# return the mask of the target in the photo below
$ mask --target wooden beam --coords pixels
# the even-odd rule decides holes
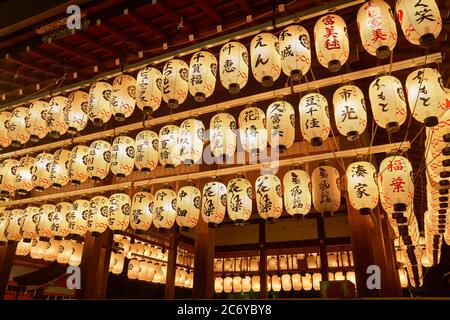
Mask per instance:
[[[49,69],[41,67],[36,64],[29,63],[21,60],[20,59],[9,54],[5,54],[5,59],[12,62],[33,70],[35,70],[44,73],[49,74],[53,76],[57,76],[57,75],[56,71]]]
[[[265,224],[262,220],[259,225],[259,260],[260,282],[260,298],[265,299],[269,298],[268,297],[267,274],[267,263],[266,240]]]
[[[176,224],[169,232],[169,249],[167,267],[166,279],[165,288],[165,294],[164,299],[175,299],[175,287],[176,265],[177,256],[178,242],[178,227]]]
[[[140,16],[140,15],[133,11],[128,9],[125,13],[127,15],[133,19],[133,20],[152,34],[159,36],[162,40],[167,41],[168,41],[168,39],[166,35],[157,28],[154,26],[149,22],[145,21],[143,17]]]
[[[214,271],[215,237],[215,229],[209,228],[206,222],[200,218],[195,229],[195,243],[194,274],[193,293],[192,297],[195,299],[212,299],[214,292]]]
[[[326,238],[324,221],[324,217],[320,214],[318,214],[317,217],[317,227],[319,244],[320,256],[320,268],[322,279],[322,281],[328,281],[328,264],[327,253]]]
[[[207,0],[195,0],[196,5],[200,7],[205,13],[219,24],[222,24],[222,19],[221,17],[213,7],[209,4]]]
[[[85,32],[81,31],[82,32],[76,32],[75,34],[82,39],[90,44],[95,46],[111,54],[116,57],[120,57],[121,53],[120,51],[114,49],[109,46],[105,46],[100,43],[99,40],[90,35]]]
[[[7,74],[14,76],[17,74],[17,78],[22,78],[30,81],[37,82],[38,82],[42,79],[38,79],[38,78],[20,71],[22,70],[18,69],[19,71],[18,73],[17,70],[12,70],[6,67],[0,66],[0,71]]]
[[[250,5],[247,0],[237,0],[237,2],[239,5],[244,11],[247,15],[249,15],[253,13]]]
[[[56,48],[65,52],[66,53],[73,55],[82,59],[96,64],[100,63],[100,60],[96,57],[83,51],[66,44],[64,44],[60,41],[56,42],[57,41],[49,41],[48,44]]]
[[[131,38],[130,35],[126,34],[125,32],[110,24],[109,22],[101,20],[97,20],[97,25],[101,26],[102,27],[113,35],[121,39],[126,42],[131,44],[137,48],[137,49],[141,50],[145,49],[143,45],[137,41]]]
[[[178,24],[180,24],[182,19],[182,17],[167,7],[159,0],[152,0],[153,7],[155,8],[165,15],[174,22]],[[194,30],[192,26],[185,20],[183,18],[183,25],[186,30],[187,31],[192,33]]]
[[[14,257],[17,245],[17,242],[13,242],[9,241],[10,242],[0,245],[0,300],[4,299],[4,297],[8,283],[11,270],[13,265]]]

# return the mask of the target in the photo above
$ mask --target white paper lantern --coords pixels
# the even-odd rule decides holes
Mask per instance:
[[[77,185],[82,183],[86,181],[89,177],[88,172],[88,167],[89,147],[82,145],[78,145],[73,148],[70,153],[70,156],[68,170],[68,174],[69,178],[72,183]]]
[[[139,271],[137,279],[141,281],[145,281],[147,277],[148,271],[148,263],[145,261],[140,261],[139,264]]]
[[[35,187],[35,190],[39,192],[51,186],[52,182],[50,178],[51,174],[51,166],[53,162],[53,154],[43,152],[39,154],[36,158],[34,166],[32,168],[32,180]]]
[[[104,232],[108,228],[109,206],[109,199],[103,196],[94,196],[90,201],[90,208],[88,224],[88,229],[92,234],[93,236],[97,236]]]
[[[322,281],[322,277],[321,273],[314,273],[312,277],[313,285],[313,289],[317,291],[320,291],[320,282]]]
[[[24,242],[23,238],[17,245],[15,253],[15,255],[20,256],[25,256],[29,254],[31,250],[31,241],[29,242]]]
[[[73,202],[73,209],[71,213],[67,217],[69,228],[69,234],[73,236],[77,236],[84,237],[88,230],[88,226],[90,223],[90,201],[85,199],[78,199]]]
[[[66,202],[59,202],[55,207],[54,213],[51,218],[51,227],[53,236],[56,240],[60,240],[68,235],[70,231],[69,228],[68,216],[72,213],[73,207],[72,203]]]
[[[24,221],[24,210],[20,209],[12,209],[7,216],[7,220],[5,222],[4,237],[5,235],[6,240],[11,241],[17,242],[21,240],[22,238],[22,232],[21,232]]]
[[[378,192],[378,187],[376,181],[376,169],[371,163],[364,161],[357,161],[359,162],[354,162],[348,166],[346,174],[347,176],[348,188],[347,186],[350,203],[355,209],[359,210],[360,214],[370,214],[372,209],[373,209],[377,206],[379,197]]]
[[[299,103],[300,123],[301,132],[304,139],[311,143],[314,146],[318,146],[322,145],[323,141],[329,137],[331,127],[330,123],[327,99],[322,95],[318,93],[309,93],[302,97]]]
[[[139,109],[140,109],[147,113],[147,112],[152,113],[157,110],[160,106],[162,98],[162,75],[160,71],[152,67],[148,66],[139,71],[136,82],[136,103]]]
[[[203,188],[202,201],[202,217],[205,222],[211,227],[215,227],[219,224],[224,220],[226,210],[227,202],[227,190],[226,186],[222,183],[218,182],[210,182],[205,184]]]
[[[192,96],[194,96],[195,101],[199,102],[203,102],[207,98],[211,96],[214,91],[216,81],[217,71],[217,60],[213,54],[209,52],[205,51],[201,51],[194,54],[190,60],[189,79],[189,91]]]
[[[292,284],[293,289],[296,291],[300,291],[302,288],[302,278],[300,274],[296,273],[291,276]]]
[[[122,254],[118,253],[113,256],[113,252],[111,256],[113,260],[112,264],[112,268],[111,272],[114,274],[121,274],[123,270],[125,259],[125,258]]]
[[[68,264],[71,266],[79,266],[81,263],[82,256],[83,250],[83,244],[81,243],[72,242],[72,253],[69,260]]]
[[[161,189],[156,192],[155,197],[153,209],[154,217],[153,222],[156,228],[161,229],[170,229],[174,225],[177,214],[177,195],[175,191],[165,188],[166,189]]]
[[[217,293],[222,293],[224,289],[224,282],[223,278],[219,277],[216,277],[215,280],[214,286],[216,294]]]
[[[71,153],[70,151],[61,149],[55,152],[53,156],[53,161],[51,165],[50,172],[50,178],[52,182],[52,186],[56,188],[60,188],[66,185],[70,180],[68,171]]]
[[[16,191],[16,187],[15,183],[17,170],[20,165],[20,161],[13,159],[4,159],[0,164],[0,196],[8,197]]]
[[[255,185],[256,197],[257,209],[260,216],[267,221],[274,221],[279,218],[281,214],[283,209],[282,192],[281,182],[279,178],[275,175],[271,174],[266,174],[257,178]]]
[[[11,113],[9,112],[4,111],[0,112],[0,150],[1,150],[7,147],[11,144],[11,140],[8,136],[8,132],[7,125],[8,122],[11,117]]]
[[[9,218],[10,211],[3,209],[5,208],[0,208],[0,245],[4,245],[7,240],[4,234],[5,229]]]
[[[387,3],[382,0],[370,0],[362,5],[358,11],[357,18],[357,24],[363,47],[368,53],[381,59],[389,57],[397,42],[397,32],[393,13],[391,8]]]
[[[436,69],[428,68],[420,68],[410,73],[407,78],[406,83],[406,91],[408,99],[409,107],[413,117],[418,121],[425,124],[428,127],[432,127],[438,124],[440,117],[446,112],[446,101],[444,87],[440,73]]]
[[[68,97],[67,104],[64,110],[64,118],[68,128],[67,133],[74,135],[85,128],[87,124],[88,120],[88,104],[89,94],[81,90],[77,90],[70,93]]]
[[[397,16],[406,39],[411,43],[416,45],[429,46],[435,42],[435,40],[439,35],[442,29],[442,20],[440,14],[439,8],[434,0],[423,0],[417,1],[397,0],[396,5],[396,10]]]
[[[102,140],[98,140],[91,143],[89,151],[88,162],[88,166],[87,170],[88,174],[92,180],[99,181],[105,178],[108,174],[110,169],[111,157],[111,145],[107,142]]]
[[[130,197],[124,193],[120,192],[114,194],[109,197],[109,210],[108,221],[109,227],[113,232],[120,231],[125,231],[129,225],[131,205],[130,204]]]
[[[137,169],[144,173],[148,173],[156,168],[158,164],[159,154],[159,136],[154,131],[144,130],[137,134],[135,142],[136,146],[136,151],[135,164]]]
[[[154,198],[152,193],[145,191],[135,193],[133,197],[131,209],[130,224],[131,228],[137,232],[135,233],[142,233],[148,230],[152,224],[153,216],[153,210]]]
[[[219,68],[221,84],[232,94],[238,94],[242,88],[244,88],[248,81],[249,65],[249,61],[248,52],[245,46],[241,43],[232,41],[224,45],[221,49],[219,58],[220,70]]]
[[[68,264],[73,251],[73,243],[69,240],[62,240],[60,243],[59,251],[56,260],[59,264]]]
[[[47,122],[47,126],[50,132],[49,135],[53,138],[58,138],[66,133],[68,129],[68,127],[65,121],[64,111],[68,101],[68,97],[58,96],[52,98],[49,103],[49,108],[46,117]]]
[[[38,236],[39,237],[37,228],[38,226],[40,215],[40,208],[36,206],[27,206],[29,207],[25,208],[23,213],[24,215],[24,221],[22,227],[22,236],[24,241],[27,242],[31,242],[32,239],[38,239]]]
[[[122,74],[116,77],[113,82],[112,87],[111,100],[111,104],[110,108],[115,120],[122,122],[127,118],[131,116],[135,108],[136,102],[135,100],[136,96],[136,79],[131,76]]]
[[[18,194],[25,195],[32,190],[33,190],[34,186],[32,178],[32,170],[36,160],[35,158],[26,156],[20,160],[20,163],[16,171],[15,180],[15,187]]]
[[[369,97],[375,122],[381,127],[386,129],[390,133],[398,132],[401,125],[405,122],[407,114],[406,101],[402,85],[398,79],[389,75],[384,75],[376,78],[369,86]]]
[[[332,72],[338,72],[347,60],[349,56],[349,42],[346,23],[340,16],[332,14],[328,14],[318,19],[314,27],[314,36],[316,53],[319,63],[323,66],[327,68]]]
[[[232,292],[233,288],[233,278],[232,278],[228,276],[224,278],[224,282],[223,284],[224,288],[224,292],[227,293],[228,293]]]
[[[296,81],[299,81],[309,70],[311,66],[311,57],[310,38],[307,30],[299,25],[291,25],[282,30],[279,37],[281,61],[281,66],[284,74]]]
[[[41,259],[43,258],[48,246],[49,246],[49,243],[45,241],[35,240],[33,240],[30,252],[30,257],[33,259]],[[56,260],[56,255],[55,258]]]
[[[36,101],[32,102],[28,110],[28,116],[25,118],[26,122],[26,130],[30,137],[30,142],[37,142],[41,139],[45,138],[48,133],[47,120],[46,118],[49,107],[48,103],[43,101]]]
[[[380,163],[378,176],[379,182],[380,199],[393,207],[395,211],[406,211],[407,207],[411,204],[414,196],[414,187],[412,175],[412,166],[408,159],[402,156],[396,155],[387,157]]]
[[[218,157],[220,159],[225,159],[233,156],[236,150],[236,121],[234,117],[230,114],[226,113],[220,113],[213,116],[210,121],[209,135],[211,152],[214,157]]]
[[[276,275],[272,275],[271,280],[271,287],[272,291],[276,292],[280,292],[282,286],[281,279],[280,277]]]
[[[367,116],[365,106],[364,96],[361,90],[357,87],[353,85],[344,85],[336,90],[333,96],[334,115],[335,115],[336,126],[340,134],[346,136],[348,140],[352,141],[356,139],[359,135],[363,133],[367,124]]]
[[[293,216],[300,215],[304,215],[308,214],[311,208],[311,181],[308,173],[302,170],[294,169],[287,172],[283,178],[284,200],[285,208],[287,213]]]
[[[234,276],[233,279],[233,291],[234,293],[238,293],[242,291],[242,278],[239,276]]]
[[[256,107],[248,107],[243,110],[239,115],[238,121],[239,125],[240,138],[243,149],[248,152],[254,154],[258,154],[266,149],[268,137],[267,133],[266,124],[266,118],[264,112],[260,109]]]
[[[181,147],[179,143],[180,133],[180,128],[174,125],[167,125],[162,127],[159,133],[159,162],[166,168],[173,168],[181,163]]]
[[[194,119],[187,119],[181,123],[180,128],[179,143],[181,147],[180,153],[182,162],[187,165],[197,163],[202,160],[203,150],[203,143],[205,128],[203,124],[200,120]]]
[[[312,194],[313,204],[316,210],[322,214],[327,213],[332,213],[338,210],[340,206],[340,179],[339,172],[333,167],[324,165],[315,168],[312,174]]]
[[[30,135],[26,128],[26,118],[28,117],[28,113],[29,109],[24,107],[18,107],[13,110],[9,119],[6,124],[8,130],[7,132],[7,136],[11,141],[11,145],[17,148],[29,141]]]
[[[165,63],[162,73],[163,77],[162,96],[164,101],[167,103],[169,108],[174,109],[176,108],[186,100],[188,93],[189,66],[183,60],[177,59],[173,59]]]
[[[289,274],[283,274],[281,277],[281,282],[283,291],[288,292],[292,290],[292,286],[291,277]]]
[[[119,178],[124,178],[132,173],[134,168],[135,156],[135,140],[127,136],[122,135],[115,138],[112,144],[111,151],[111,164],[110,169],[113,174]]]
[[[244,224],[244,222],[250,218],[252,211],[252,185],[247,179],[239,177],[230,180],[227,187],[227,209],[229,217],[237,224]]]
[[[110,108],[112,92],[112,87],[109,83],[100,81],[92,85],[89,92],[88,109],[88,114],[89,118],[93,123],[95,127],[100,127],[110,120],[112,114]]]
[[[52,262],[56,260],[60,249],[60,245],[61,241],[60,240],[50,239],[50,241],[49,242],[39,241],[39,243],[35,246],[39,247],[37,249],[37,254],[42,256],[40,257],[45,261]],[[42,249],[43,253],[40,252]]]
[[[290,103],[283,101],[278,101],[269,105],[266,115],[267,117],[267,122],[268,142],[272,148],[278,148],[279,152],[284,152],[293,145],[295,137],[295,113],[294,109]]]
[[[45,204],[40,207],[39,214],[39,221],[37,229],[39,234],[40,240],[47,241],[52,237],[53,237],[54,233],[52,229],[52,218],[56,209],[56,206],[52,204]]]
[[[252,276],[251,285],[252,283],[252,291],[255,292],[260,292],[260,276]]]
[[[200,213],[201,201],[201,193],[199,189],[193,186],[184,186],[178,190],[177,197],[177,210],[176,223],[180,226],[182,230],[188,230],[192,228],[197,224],[199,217]]]
[[[306,272],[305,276],[302,276],[302,288],[306,291],[311,291],[313,287],[312,277],[311,274],[307,273]]]
[[[281,58],[279,50],[279,42],[277,37],[270,33],[265,32],[257,35],[251,40],[250,47],[250,52],[252,67],[252,73],[256,80],[261,83],[264,87],[268,87],[272,86],[274,81],[278,79],[281,73]]]

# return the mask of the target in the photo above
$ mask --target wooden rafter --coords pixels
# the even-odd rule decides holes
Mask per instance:
[[[164,5],[159,1],[155,0],[151,0],[154,7],[173,21],[177,23],[181,23],[182,17]],[[193,27],[184,19],[183,20],[183,25],[186,30],[186,31],[190,32],[194,31]]]
[[[198,6],[207,14],[219,24],[223,23],[222,22],[222,18],[221,17],[213,7],[205,0],[194,0],[197,6]]]
[[[252,9],[250,5],[247,0],[237,0],[237,2],[242,9],[243,9],[245,13],[249,15],[252,14]]]
[[[14,76],[17,74],[17,78],[21,78],[35,82],[39,81],[39,79],[35,77],[24,73],[19,70],[19,72],[11,70],[8,68],[1,66],[0,68],[0,72],[1,72]]]
[[[144,49],[144,47],[142,44],[135,40],[130,38],[130,36],[121,30],[114,26],[109,23],[109,22],[101,20],[102,21],[98,20],[97,25],[102,27],[113,35],[131,44],[140,50]]]
[[[48,42],[48,44],[54,47],[67,53],[78,57],[84,60],[88,61],[92,63],[99,63],[100,61],[98,58],[81,50],[72,47],[72,46],[59,42],[55,42],[51,41],[52,42]]]
[[[82,31],[83,32],[77,32],[76,35],[82,39],[90,44],[99,48],[117,57],[121,55],[120,51],[114,49],[109,46],[106,46],[102,45],[100,41],[87,33]]]
[[[45,68],[41,67],[35,63],[29,63],[9,54],[6,54],[5,59],[17,64],[18,64],[29,69],[38,71],[44,73],[49,74],[52,76],[56,76],[57,72],[48,68]]]
[[[126,14],[131,18],[138,24],[149,32],[160,37],[162,40],[167,41],[168,39],[166,35],[157,28],[151,24],[151,23],[144,20],[144,18],[135,12],[131,10],[127,10],[125,14]]]

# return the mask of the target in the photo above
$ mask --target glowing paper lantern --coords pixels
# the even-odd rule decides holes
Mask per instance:
[[[251,280],[252,290],[254,292],[260,292],[260,276],[253,276]]]
[[[68,97],[67,104],[64,110],[64,118],[68,128],[67,133],[74,135],[85,128],[87,124],[88,120],[88,104],[89,94],[79,90],[77,90],[70,93]]]
[[[53,235],[56,240],[60,240],[65,237],[69,234],[69,223],[67,217],[72,213],[73,207],[72,203],[66,202],[59,202],[55,207],[54,213],[51,218],[51,227]]]
[[[318,19],[314,27],[314,36],[316,52],[319,63],[323,66],[327,68],[332,72],[338,72],[347,60],[349,56],[349,42],[346,23],[341,17],[333,14],[329,14]]]
[[[20,161],[13,159],[4,159],[0,164],[0,196],[8,197],[16,191],[16,187],[15,183],[17,170],[20,165]]]
[[[83,251],[83,245],[82,243],[78,243],[72,242],[72,253],[69,260],[68,264],[71,266],[78,266],[81,264],[81,260]]]
[[[398,79],[389,75],[384,75],[376,78],[369,86],[369,97],[375,122],[381,127],[386,129],[390,133],[398,132],[401,125],[405,122],[407,114],[406,102],[402,85]]]
[[[291,277],[289,274],[283,274],[281,277],[281,282],[283,291],[284,291],[288,292],[292,290],[292,286]]]
[[[52,182],[50,178],[51,174],[51,166],[53,162],[53,154],[43,152],[39,154],[36,158],[34,166],[32,168],[32,180],[35,187],[35,190],[39,192],[51,186]]]
[[[209,182],[204,185],[202,199],[202,218],[210,227],[214,227],[221,223],[225,217],[225,213],[227,204],[227,191],[226,187],[223,183],[217,182]]]
[[[24,219],[22,227],[22,233],[23,241],[27,242],[31,242],[32,239],[37,239],[39,235],[38,236],[37,227],[39,222],[40,214],[40,208],[35,206],[30,206],[26,208],[25,208],[23,213],[24,215]]]
[[[118,75],[114,80],[112,85],[111,102],[110,108],[115,120],[118,121],[123,121],[127,118],[131,116],[135,108],[136,102],[135,100],[136,96],[136,79],[131,76],[127,75]]]
[[[311,274],[307,273],[304,275],[306,276],[302,276],[302,288],[306,291],[311,291],[313,287],[313,284]]]
[[[148,263],[145,261],[140,261],[139,264],[139,271],[137,279],[141,281],[142,281],[146,280],[148,272]]]
[[[146,231],[150,228],[153,218],[153,206],[154,198],[151,193],[146,191],[142,191],[134,194],[132,201],[130,221],[130,225],[132,229],[136,231],[136,233],[142,233]]]
[[[345,277],[342,271],[337,271],[339,272],[335,272],[334,277],[335,281],[341,281],[345,280]]]
[[[124,178],[132,173],[134,167],[135,157],[135,141],[131,138],[127,136],[122,135],[115,138],[112,144],[111,151],[111,163],[110,168],[111,172],[119,178]]]
[[[285,28],[280,34],[279,38],[281,61],[281,66],[284,74],[296,81],[298,81],[309,71],[311,64],[311,57],[310,38],[307,30],[299,25],[292,25]]]
[[[78,145],[73,148],[70,153],[70,156],[68,170],[68,174],[69,178],[73,184],[80,184],[86,181],[89,177],[88,172],[88,167],[89,147],[82,145]]]
[[[403,288],[407,288],[408,286],[408,276],[406,270],[403,268],[399,269],[398,270],[400,281],[401,287]]]
[[[159,154],[159,139],[158,134],[152,131],[144,130],[137,134],[135,142],[136,148],[135,165],[137,169],[144,173],[148,173],[156,168],[158,164]]]
[[[93,123],[95,127],[100,127],[110,120],[112,114],[110,108],[112,91],[112,87],[108,82],[97,82],[90,87],[88,105],[88,114],[89,118]]]
[[[85,199],[78,199],[73,202],[73,209],[71,213],[67,217],[68,222],[69,226],[69,234],[73,236],[79,236],[83,237],[88,230],[88,226],[91,222],[90,221],[90,201]]]
[[[38,243],[37,246],[44,248],[43,252],[44,251],[41,257],[45,261],[47,261],[52,262],[56,260],[59,252],[60,246],[61,241],[53,239],[49,239],[51,240],[48,242],[43,242],[42,244]],[[37,255],[41,255],[40,251],[39,253]],[[40,248],[37,250],[41,251],[39,250]]]
[[[5,210],[2,208],[0,208],[0,245],[3,245],[7,240],[5,237],[4,233],[7,223],[9,217],[10,211],[6,210]]]
[[[201,201],[201,193],[199,189],[193,186],[184,186],[178,190],[177,197],[177,210],[176,223],[180,226],[182,230],[188,230],[192,228],[197,224],[199,217],[200,213]]]
[[[34,101],[30,106],[28,111],[28,115],[25,119],[26,123],[26,130],[30,137],[30,142],[37,142],[42,139],[47,135],[48,131],[47,122],[46,118],[49,107],[48,103],[43,101]]]
[[[429,46],[435,42],[442,29],[442,20],[440,14],[439,8],[434,0],[425,0],[415,1],[397,0],[396,5],[396,12],[403,32],[407,40],[411,43],[416,45]]]
[[[214,157],[218,157],[220,159],[225,159],[231,157],[234,153],[236,149],[236,121],[234,117],[230,114],[226,113],[221,113],[214,115],[211,119],[210,124],[209,135],[211,152]]]
[[[3,111],[1,112],[0,113],[0,150],[7,147],[11,144],[11,140],[8,136],[8,131],[7,124],[10,118],[11,118],[11,113],[9,112]]]
[[[45,204],[40,207],[39,214],[39,220],[37,229],[41,241],[48,241],[52,237],[54,233],[52,229],[52,218],[56,209],[56,206],[52,204]]]
[[[410,110],[414,118],[428,127],[433,127],[438,124],[439,120],[438,118],[442,116],[446,110],[446,102],[445,93],[441,76],[439,72],[435,69],[429,68],[420,68],[410,73],[406,80],[406,89]]]
[[[311,208],[311,181],[308,173],[302,170],[294,169],[287,172],[283,178],[284,200],[285,209],[287,213],[293,216],[300,215],[304,215],[308,214]]]
[[[65,121],[64,110],[66,107],[68,100],[68,98],[62,96],[58,96],[52,98],[49,103],[49,108],[46,117],[47,122],[47,126],[50,132],[50,136],[53,138],[58,138],[66,133],[68,129],[68,127]]]
[[[162,98],[162,75],[160,71],[149,66],[140,70],[137,76],[136,85],[136,103],[139,109],[140,109],[147,113],[147,112],[152,113],[157,110],[160,106]]]
[[[227,277],[224,278],[223,287],[224,285],[224,291],[225,293],[229,293],[232,292],[233,288],[233,278],[227,276]]]
[[[322,277],[321,273],[314,273],[312,277],[313,285],[313,289],[317,291],[321,290],[320,289],[320,282],[322,281]]]
[[[237,224],[244,224],[244,222],[250,218],[252,211],[252,188],[251,184],[247,179],[239,177],[240,178],[235,178],[229,181],[227,188],[227,208],[228,214],[233,221]]]
[[[281,58],[279,50],[279,42],[277,37],[270,33],[265,32],[257,35],[251,40],[250,47],[250,52],[252,67],[252,73],[256,80],[261,83],[264,87],[268,87],[272,86],[274,81],[278,79],[281,73]]]
[[[51,165],[50,172],[50,178],[52,182],[52,186],[56,188],[60,188],[66,185],[70,180],[68,170],[70,160],[71,152],[67,150],[59,150],[54,153],[53,157],[53,161]]]
[[[87,159],[88,163],[88,167],[87,170],[88,174],[92,180],[99,181],[103,179],[107,176],[110,169],[111,157],[111,145],[107,142],[102,140],[98,140],[91,143],[89,150],[89,155]]]
[[[166,168],[173,168],[181,163],[181,147],[179,143],[180,133],[180,128],[174,125],[167,125],[162,127],[159,133],[159,162]]]
[[[213,54],[209,52],[205,51],[201,51],[194,54],[190,60],[189,81],[189,91],[192,96],[194,96],[195,101],[199,102],[203,102],[207,98],[212,95],[213,91],[214,91],[217,73],[217,60]]]
[[[9,241],[19,242],[22,238],[22,228],[24,221],[24,210],[20,209],[14,209],[12,210],[11,210],[8,216],[8,220],[6,222],[4,233],[5,238]]]
[[[30,257],[33,259],[41,259],[43,258],[48,246],[49,246],[49,243],[45,241],[35,240],[32,242],[32,246],[30,252]],[[56,260],[56,256],[55,254],[55,258]]]
[[[350,204],[362,214],[370,214],[372,209],[373,209],[377,206],[379,197],[378,192],[378,187],[376,181],[376,169],[371,163],[363,161],[358,161],[349,165],[346,172],[348,185],[348,192]]]
[[[247,152],[252,153],[258,154],[266,149],[268,137],[266,127],[266,118],[264,112],[260,109],[256,107],[248,107],[241,112],[238,119],[241,143],[243,147]]]
[[[215,287],[215,292],[218,293],[222,293],[224,289],[224,282],[223,278],[219,277],[217,277],[216,279],[215,277],[214,289]]]
[[[273,103],[268,107],[267,112],[267,122],[268,142],[272,148],[277,148],[282,152],[293,145],[295,137],[295,113],[294,109],[290,103],[283,101],[278,101]]]
[[[296,273],[291,276],[292,286],[295,291],[300,291],[302,288],[302,278],[300,274]]]
[[[325,97],[318,93],[309,93],[302,97],[299,103],[300,123],[301,132],[304,139],[311,143],[314,146],[318,146],[322,145],[323,141],[327,139],[330,133],[330,128],[331,128],[328,110],[328,103]]]
[[[173,59],[165,63],[163,70],[163,85],[162,94],[163,100],[167,103],[169,108],[174,109],[176,108],[186,100],[188,93],[188,88],[189,68],[187,64],[183,60],[177,59]]]
[[[203,124],[200,120],[194,119],[186,119],[180,126],[180,130],[179,143],[181,147],[180,153],[182,162],[187,165],[197,163],[202,160],[203,147],[203,143],[205,128]]]
[[[23,238],[17,245],[15,253],[18,256],[25,256],[29,254],[31,250],[31,242],[25,242],[24,243]]]
[[[222,85],[232,94],[238,94],[242,88],[244,88],[248,81],[249,65],[248,52],[245,46],[238,42],[229,42],[222,47],[220,51],[219,61],[220,67],[219,71],[220,73],[220,78]]]
[[[173,225],[177,216],[177,194],[172,190],[165,188],[157,191],[155,195],[154,207],[154,217],[153,222],[156,228],[166,229],[170,229]]]
[[[380,164],[379,169],[379,183],[380,199],[393,207],[395,211],[406,211],[407,207],[411,204],[414,196],[414,186],[412,176],[412,167],[408,159],[398,155],[386,157]]]
[[[33,190],[34,186],[32,178],[32,170],[36,160],[35,158],[26,156],[20,160],[20,163],[16,171],[15,180],[15,186],[18,194],[25,195],[30,191]]]
[[[275,275],[274,274],[271,278],[271,287],[274,292],[278,292],[281,291],[282,284],[281,282],[281,278],[279,276]]]
[[[388,58],[397,43],[397,32],[394,18],[392,10],[388,4],[382,0],[372,0],[363,4],[358,11],[357,18],[357,24],[363,47],[368,53],[381,59]]]
[[[63,240],[60,242],[59,251],[56,260],[59,264],[68,264],[73,251],[73,243],[69,240]]]
[[[124,193],[120,192],[114,194],[109,197],[109,210],[108,221],[109,227],[113,232],[120,231],[125,231],[129,225],[131,208],[130,201],[130,197]]]
[[[336,126],[340,134],[346,136],[349,141],[355,140],[358,136],[364,132],[367,124],[367,116],[365,106],[364,96],[361,90],[357,87],[353,85],[345,85],[336,90],[333,96],[334,115],[335,115]]]
[[[316,210],[322,214],[335,212],[339,208],[341,195],[340,194],[340,178],[339,173],[334,167],[328,166],[320,166],[313,170],[312,177],[312,194],[313,204]]]
[[[233,279],[233,292],[236,293],[241,292],[242,288],[242,280],[240,276],[234,276]]]
[[[88,224],[88,229],[92,234],[93,236],[97,236],[104,232],[108,228],[109,206],[109,199],[103,196],[94,196],[90,201],[90,208]]]
[[[281,214],[283,209],[282,192],[281,183],[280,179],[276,175],[270,174],[266,174],[257,178],[255,183],[256,197],[257,209],[260,216],[267,221],[273,221],[278,218]]]
[[[28,117],[28,113],[29,109],[24,107],[18,107],[13,110],[9,119],[6,124],[8,130],[7,132],[7,136],[11,141],[11,145],[17,148],[29,141],[30,135],[26,129],[26,118]]]

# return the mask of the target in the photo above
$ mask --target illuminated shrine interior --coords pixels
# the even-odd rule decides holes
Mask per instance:
[[[230,299],[450,297],[450,215],[449,211],[450,163],[450,0],[92,0],[0,0],[0,300],[114,299]]]

